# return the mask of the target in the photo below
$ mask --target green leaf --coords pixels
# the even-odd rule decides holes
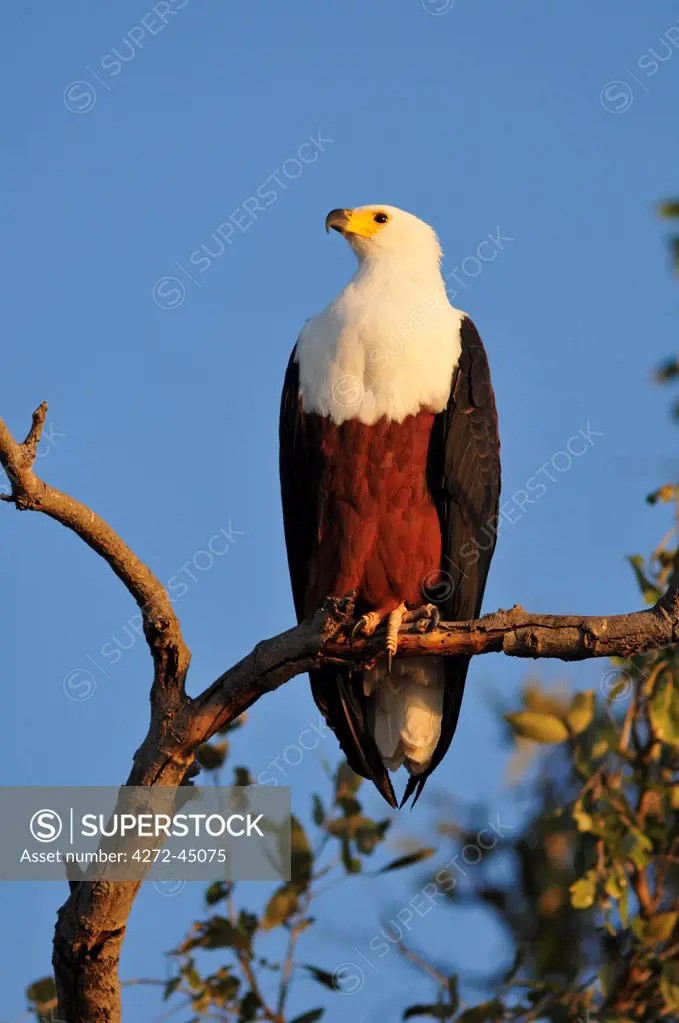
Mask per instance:
[[[662,969],[662,974],[660,982],[660,991],[667,1008],[674,1011],[679,1011],[679,965],[676,961],[664,965]]]
[[[493,999],[492,1001],[486,1002],[465,1011],[458,1018],[458,1023],[494,1023],[501,1015],[504,1016],[505,1008],[503,1003],[498,999]]]
[[[679,201],[664,201],[659,206],[659,214],[661,218],[671,219],[679,217]]]
[[[250,1023],[255,1019],[261,1003],[259,997],[250,989],[241,1000],[239,1011],[239,1023]]]
[[[363,780],[359,775],[355,774],[345,761],[338,767],[335,780],[337,797],[352,796],[357,792]]]
[[[293,1019],[290,1023],[315,1023],[324,1015],[325,1009],[323,1008],[319,1008],[308,1012]]]
[[[649,718],[654,731],[662,741],[674,747],[679,749],[679,688],[675,687],[670,679],[656,686],[649,709]]]
[[[306,887],[310,881],[313,865],[313,855],[310,844],[304,829],[296,817],[292,815],[291,820],[291,878],[299,885]]]
[[[325,819],[325,812],[321,801],[318,795],[314,793],[312,798],[313,802],[313,808],[312,815],[314,823],[318,826],[323,826]]]
[[[594,717],[595,705],[594,690],[588,690],[576,694],[567,713],[567,721],[570,728],[575,734],[580,734],[587,729]]]
[[[644,569],[644,559],[639,555],[634,555],[627,558],[634,572],[638,586],[646,602],[651,605],[657,603],[662,594],[648,578]]]
[[[591,815],[583,810],[578,806],[576,806],[573,811],[572,815],[579,831],[584,833],[589,832],[593,832],[595,824]]]
[[[38,980],[29,986],[26,990],[26,996],[29,1002],[38,1012],[45,1012],[57,1007],[57,996],[55,983],[53,977],[48,976]]]
[[[238,766],[234,768],[234,779],[232,784],[235,786],[244,787],[249,786],[254,784],[254,781],[248,769],[244,767]]]
[[[435,849],[431,848],[424,848],[414,852],[397,858],[378,870],[377,873],[381,874],[404,868],[429,858],[434,854]]]
[[[548,744],[564,742],[569,736],[569,732],[564,722],[554,714],[531,711],[522,711],[505,715],[505,718],[517,735],[535,742]]]
[[[593,904],[596,893],[596,874],[593,870],[589,870],[586,874],[571,885],[569,889],[571,893],[571,905],[576,909],[585,909],[590,908]]]
[[[224,763],[226,758],[228,747],[228,741],[219,744],[205,743],[201,744],[196,748],[195,757],[202,768],[208,771],[215,770],[221,767]]]
[[[270,930],[281,925],[297,912],[299,905],[299,890],[297,884],[289,883],[283,885],[276,890],[269,900],[263,914],[261,926],[263,930]]]
[[[352,855],[351,844],[346,836],[341,839],[341,860],[348,874],[355,874],[361,872],[361,861]]]
[[[441,1020],[451,1019],[455,1011],[455,1007],[439,1003],[428,1005],[415,1005],[411,1006],[404,1011],[402,1016],[403,1020],[410,1019],[416,1017],[426,1016]]]
[[[304,965],[303,968],[309,972],[319,984],[333,991],[339,990],[333,975],[316,967],[309,965]]]
[[[220,901],[228,896],[228,885],[220,881],[216,881],[209,885],[205,893],[205,900],[207,905],[210,906],[216,905]]]
[[[451,974],[448,979],[448,990],[451,1008],[456,1011],[459,1003],[458,980],[458,974]]]
[[[179,976],[170,979],[165,985],[163,995],[163,999],[164,1001],[168,1000],[177,989],[181,986],[182,978]]]
[[[242,951],[250,951],[250,937],[242,931],[240,927],[236,927],[226,918],[222,916],[215,916],[197,926],[197,932],[181,945],[178,951],[182,954],[195,948],[214,949],[232,947]]]
[[[646,945],[651,945],[662,944],[670,940],[676,926],[679,915],[677,912],[666,912],[654,916],[648,923],[644,939]]]
[[[646,496],[646,500],[648,504],[653,505],[660,503],[668,503],[674,500],[678,489],[673,485],[668,484],[659,488],[653,492]]]

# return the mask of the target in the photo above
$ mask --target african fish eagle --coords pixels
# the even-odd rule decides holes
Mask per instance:
[[[434,230],[416,217],[392,206],[368,206],[330,211],[325,224],[345,237],[359,260],[356,274],[323,313],[307,321],[293,350],[284,381],[280,419],[280,469],[286,543],[297,620],[311,616],[328,597],[354,596],[357,619],[353,634],[369,636],[385,622],[387,656],[366,669],[327,667],[310,673],[312,694],[354,771],[373,782],[392,807],[397,805],[389,773],[404,764],[410,776],[401,805],[414,792],[417,800],[426,780],[447,752],[457,724],[469,657],[394,657],[401,622],[418,621],[418,628],[436,627],[438,620],[469,620],[478,616],[494,547],[500,486],[499,441],[494,397],[485,350],[471,318],[449,303],[440,267],[442,252]]]

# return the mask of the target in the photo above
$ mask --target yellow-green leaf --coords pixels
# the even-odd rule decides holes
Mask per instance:
[[[571,905],[577,909],[585,909],[590,908],[593,904],[596,893],[596,875],[594,871],[590,870],[586,874],[571,885],[569,890],[571,894]]]
[[[433,848],[424,848],[417,851],[398,858],[390,862],[378,871],[378,873],[384,873],[407,867],[428,858],[432,856],[435,851]]]
[[[593,832],[594,828],[594,821],[591,815],[578,807],[573,810],[573,817],[580,832]]]
[[[262,930],[269,930],[281,925],[297,911],[299,903],[299,897],[298,888],[293,884],[285,884],[277,889],[270,898],[265,909],[261,924]]]
[[[674,686],[670,680],[656,686],[649,710],[649,715],[652,727],[659,738],[665,743],[679,748],[679,689]]]
[[[307,885],[310,879],[313,865],[313,855],[309,841],[305,831],[298,819],[292,815],[291,822],[291,874],[292,880],[303,886]]]
[[[634,555],[627,558],[633,570],[640,590],[646,602],[651,605],[656,603],[661,598],[661,592],[648,578],[644,569],[644,559],[639,555]]]
[[[661,944],[669,940],[673,933],[679,915],[675,912],[668,912],[666,913],[658,914],[649,921],[645,936],[645,942],[648,944]]]
[[[198,746],[195,752],[195,757],[202,768],[209,771],[218,769],[223,765],[226,758],[228,747],[228,740],[218,744],[212,743],[205,743]]]
[[[26,997],[33,1007],[40,1013],[45,1013],[57,1007],[57,1001],[56,988],[54,980],[50,975],[37,981],[30,985],[26,990]]]
[[[571,704],[567,714],[567,721],[572,731],[576,734],[582,733],[590,724],[594,716],[595,705],[594,692],[592,689],[576,694]]]
[[[560,743],[567,739],[569,735],[568,729],[562,720],[553,714],[530,711],[522,711],[505,715],[505,718],[517,735],[539,743]]]

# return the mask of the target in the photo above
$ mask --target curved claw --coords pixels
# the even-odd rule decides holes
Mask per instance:
[[[350,636],[350,645],[363,636],[367,638],[374,634],[380,622],[380,615],[374,612],[370,612],[365,614],[357,621],[352,630]]]
[[[424,633],[435,630],[440,622],[441,616],[439,609],[434,604],[426,604],[408,613],[405,620],[413,623],[417,632]]]

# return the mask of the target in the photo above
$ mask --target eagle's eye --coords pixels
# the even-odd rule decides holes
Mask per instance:
[[[373,219],[376,223],[383,224],[388,222],[389,216],[383,212],[379,212],[375,214]]]

